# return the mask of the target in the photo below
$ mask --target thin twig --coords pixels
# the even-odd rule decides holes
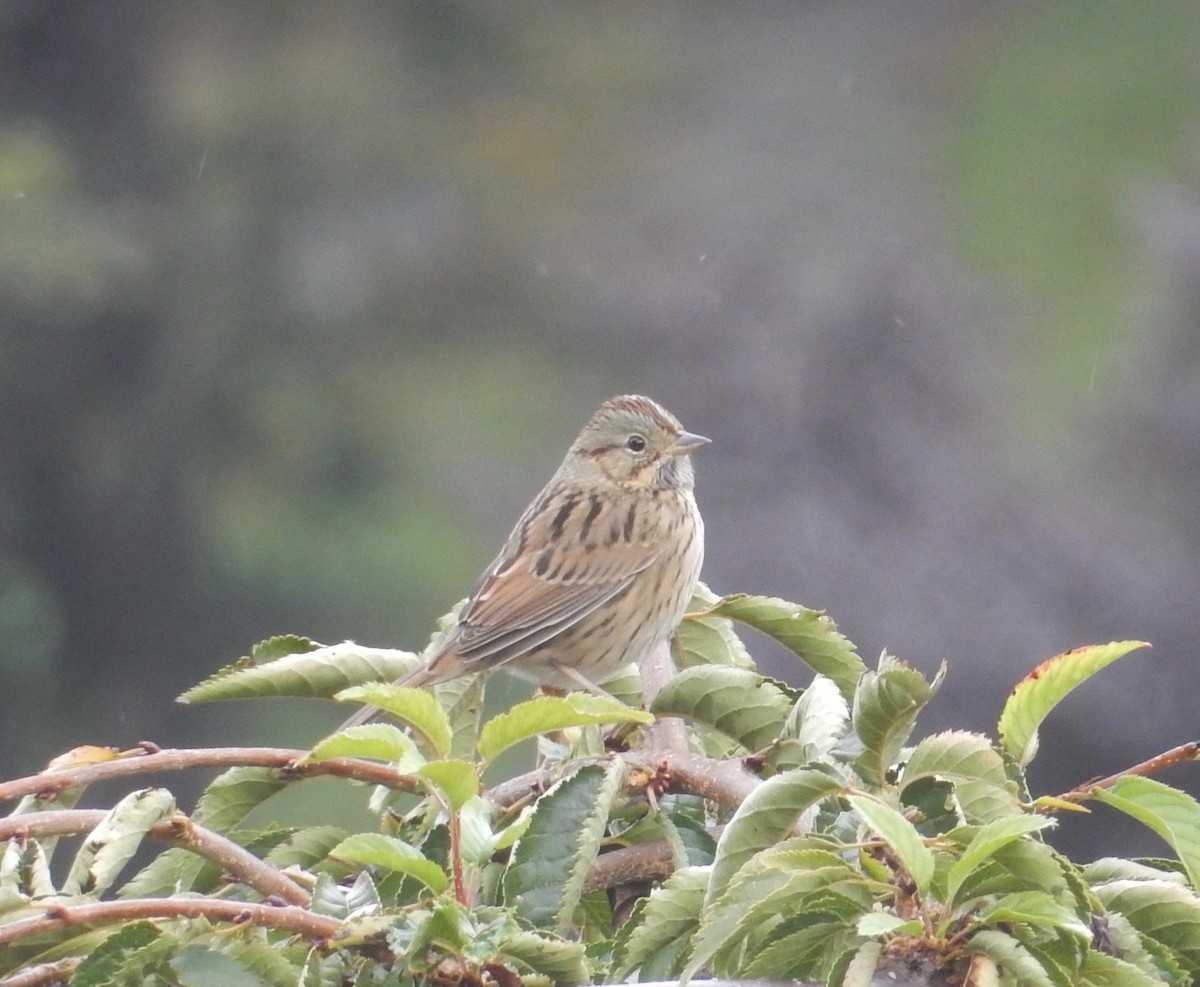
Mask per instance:
[[[71,926],[90,926],[116,922],[158,918],[205,918],[238,923],[245,922],[289,931],[315,941],[326,941],[338,931],[341,925],[340,921],[294,906],[278,906],[213,899],[154,898],[98,902],[73,906],[46,905],[42,916],[0,924],[0,949],[26,938],[45,934]]]
[[[1181,763],[1200,761],[1200,742],[1193,741],[1179,746],[1104,778],[1083,783],[1057,797],[1061,800],[1074,803],[1082,803],[1088,801],[1095,789],[1110,789],[1123,778],[1129,776],[1148,776]]]
[[[151,839],[169,846],[187,849],[213,862],[240,882],[252,887],[265,897],[276,897],[293,905],[308,907],[312,900],[309,893],[274,867],[264,862],[239,845],[215,832],[195,824],[184,815],[177,813],[171,818],[156,823],[147,831]],[[92,831],[107,815],[105,810],[51,810],[0,819],[0,843],[15,837],[75,835]]]
[[[628,765],[653,774],[665,771],[670,777],[669,791],[695,794],[735,810],[759,784],[761,779],[745,768],[739,760],[719,760],[690,752],[659,748],[651,749],[640,748],[614,755],[624,759]],[[556,778],[556,768],[542,768],[498,784],[484,793],[487,799],[502,810],[524,802],[530,795],[539,793]]]
[[[69,957],[55,961],[24,968],[0,979],[0,987],[46,987],[54,984],[65,983],[82,961],[82,957]]]
[[[343,777],[408,791],[423,791],[422,783],[412,776],[400,773],[388,765],[357,758],[337,758],[297,765],[309,751],[281,748],[231,747],[226,748],[158,750],[98,763],[43,772],[37,775],[0,783],[0,802],[28,795],[55,794],[65,789],[113,779],[163,772],[208,767],[252,766],[274,768],[304,777],[321,776]]]

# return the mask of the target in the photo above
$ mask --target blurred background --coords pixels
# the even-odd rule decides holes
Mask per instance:
[[[1139,637],[1155,643],[1106,671],[1052,714],[1031,776],[1036,793],[1055,793],[1196,737],[1200,513],[1200,6],[1189,0],[847,0],[746,3],[358,2],[351,4],[6,0],[0,13],[0,778],[25,774],[74,745],[310,744],[346,714],[331,704],[252,703],[180,708],[172,697],[276,632],[415,649],[469,586],[596,405],[615,392],[647,392],[715,442],[698,456],[698,496],[709,527],[705,578],[715,590],[769,593],[827,610],[871,663],[884,647],[932,675],[942,661],[950,673],[920,727],[991,732],[1010,688],[1040,661],[1076,645]],[[1100,812],[1059,835],[1081,856],[1166,850],[1144,831]],[[770,671],[801,684],[805,670],[764,648]],[[1200,790],[1186,768],[1164,779]]]

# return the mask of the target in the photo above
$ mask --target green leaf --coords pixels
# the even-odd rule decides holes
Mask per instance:
[[[171,816],[175,810],[174,796],[166,789],[144,789],[128,794],[117,803],[83,841],[62,888],[64,895],[85,894],[99,896],[109,887],[132,857],[140,848],[149,829],[156,823]]]
[[[676,629],[671,641],[672,656],[677,668],[682,669],[708,665],[715,665],[754,670],[755,662],[738,636],[730,619],[709,614],[708,610],[721,600],[703,584],[699,584],[689,604],[688,613]]]
[[[837,853],[787,842],[756,856],[736,874],[720,897],[705,904],[683,975],[685,980],[703,966],[709,966],[720,975],[734,976],[742,955],[759,953],[776,931],[773,927],[783,915],[794,919],[809,930],[804,942],[811,947],[815,936],[818,955],[829,938],[852,933],[859,917],[872,908],[872,885]],[[804,964],[788,966],[788,973],[807,976],[814,972],[815,956],[809,956]]]
[[[419,659],[412,653],[387,649],[373,649],[350,642],[324,647],[300,637],[273,638],[270,642],[282,642],[296,650],[262,664],[251,664],[249,658],[226,668],[186,691],[176,701],[186,703],[255,698],[292,697],[328,697],[348,687],[371,681],[388,681],[400,677],[418,666]],[[277,647],[256,651],[255,657],[275,655],[282,648]]]
[[[877,983],[875,975],[883,947],[881,943],[872,941],[863,944],[843,958],[839,959],[832,969],[827,983],[832,987],[872,987]],[[844,963],[844,972],[841,968]]]
[[[1124,960],[1091,949],[1085,956],[1083,967],[1078,978],[1075,982],[1080,987],[1166,987],[1171,981],[1155,976]]]
[[[1127,776],[1117,780],[1110,790],[1093,789],[1093,797],[1141,822],[1167,842],[1179,857],[1194,888],[1200,888],[1200,803],[1188,794],[1149,778],[1137,776]]]
[[[1113,954],[1155,979],[1155,985],[1164,982],[1173,986],[1191,984],[1192,980],[1174,952],[1164,945],[1142,934],[1120,913],[1110,911],[1098,918],[1103,924],[1103,936],[1111,946]],[[1089,957],[1097,951],[1089,951]],[[1100,981],[1107,984],[1112,981]]]
[[[997,930],[983,929],[973,935],[967,945],[967,953],[987,956],[1001,966],[1014,983],[1018,983],[1023,987],[1058,987],[1039,961],[1013,937]]]
[[[855,761],[856,770],[869,785],[878,787],[884,784],[887,773],[895,763],[912,730],[918,712],[929,701],[940,682],[940,676],[931,684],[916,670],[885,654],[881,657],[879,671],[865,672],[854,695],[852,719],[855,731],[865,747],[864,752]]]
[[[809,900],[799,903],[800,912],[771,926],[767,935],[750,938],[725,960],[713,963],[730,977],[742,975],[776,981],[782,977],[803,978],[805,982],[839,983],[835,971],[843,963],[848,963],[863,942],[855,930],[855,923],[838,914],[822,911],[818,902]],[[743,952],[746,958],[744,965],[741,956]]]
[[[895,914],[879,911],[874,911],[862,916],[856,924],[856,930],[858,934],[872,938],[877,938],[889,934],[900,934],[919,937],[923,934],[924,928],[919,920],[907,920]]]
[[[583,944],[574,942],[568,942],[529,930],[511,932],[499,944],[503,953],[519,961],[532,970],[549,978],[552,983],[565,987],[592,982]]]
[[[922,780],[946,781],[952,784],[956,801],[966,822],[985,822],[1023,812],[1015,783],[1008,777],[1002,757],[982,735],[961,731],[952,731],[927,737],[918,743],[909,756],[901,780],[901,798]]]
[[[101,943],[87,954],[71,976],[70,983],[73,987],[107,987],[117,981],[117,974],[121,970],[130,954],[157,940],[162,934],[161,930],[150,921],[136,921],[119,927]]]
[[[492,826],[493,806],[480,795],[465,799],[459,808],[460,846],[462,856],[465,861],[478,867],[483,867],[497,850],[502,835],[493,832]]]
[[[398,686],[392,683],[372,682],[340,691],[334,697],[340,701],[356,701],[376,706],[406,724],[419,734],[438,757],[447,757],[454,737],[448,716],[433,693],[424,689]]]
[[[1103,645],[1083,647],[1061,654],[1043,663],[1017,685],[1004,706],[998,726],[1002,746],[1021,767],[1027,766],[1036,754],[1038,729],[1052,709],[1075,688],[1109,664],[1137,649],[1150,646],[1144,641],[1119,641]]]
[[[1062,930],[1085,942],[1090,942],[1093,934],[1089,925],[1081,920],[1074,910],[1058,899],[1042,891],[1030,890],[1002,895],[986,906],[976,915],[980,923],[988,925],[1021,923],[1053,930]]]
[[[170,848],[161,853],[116,890],[116,895],[121,898],[165,897],[185,892],[205,893],[212,890],[222,873],[218,866],[184,848]]]
[[[332,858],[345,860],[367,866],[378,866],[396,873],[410,875],[424,884],[437,895],[445,891],[449,883],[446,874],[438,865],[421,854],[417,849],[397,838],[375,833],[354,834],[340,843],[329,852]]]
[[[722,893],[735,873],[757,852],[778,843],[790,834],[802,813],[824,799],[841,792],[842,786],[838,780],[817,769],[801,768],[779,774],[762,783],[743,801],[719,838],[705,902],[712,902]]]
[[[316,744],[308,755],[299,761],[299,765],[343,757],[352,757],[382,760],[395,763],[398,771],[411,774],[425,762],[412,738],[392,724],[372,723],[349,728],[326,738]]]
[[[1084,879],[1090,884],[1095,885],[1121,880],[1168,881],[1183,886],[1188,884],[1185,874],[1172,870],[1168,870],[1139,861],[1135,861],[1121,858],[1105,857],[1084,865],[1082,869]]]
[[[284,779],[276,769],[264,767],[234,767],[223,772],[207,786],[200,798],[192,815],[193,821],[219,832],[226,832],[239,824],[251,811],[268,798],[285,788],[293,782]]]
[[[793,706],[793,699],[773,681],[748,670],[723,666],[711,665],[687,669],[674,676],[659,693],[652,706],[652,712],[660,716],[671,715],[706,724],[735,740],[750,752],[761,750],[778,737]]]
[[[613,806],[624,780],[624,763],[614,758],[605,766],[586,766],[571,777],[560,782],[539,798],[531,821],[514,848],[503,878],[504,897],[526,921],[539,928],[565,931],[581,896],[588,869],[594,861]]]
[[[954,903],[963,884],[973,873],[993,858],[998,851],[1009,844],[1027,835],[1054,825],[1054,820],[1046,817],[1026,815],[998,819],[979,827],[963,852],[951,867],[947,876],[945,897],[948,904]]]
[[[882,838],[889,846],[912,877],[918,891],[923,896],[928,895],[934,872],[934,857],[912,824],[896,810],[874,799],[858,795],[849,795],[846,799],[858,812],[870,828]]]
[[[296,830],[288,835],[267,852],[264,857],[266,862],[279,869],[290,867],[309,869],[324,861],[332,849],[345,839],[350,834],[341,827],[329,825],[320,825]]]
[[[453,731],[453,740],[449,756],[462,759],[474,759],[477,755],[476,751],[484,705],[483,698],[487,676],[469,675],[440,684],[436,690],[437,697],[447,713]]]
[[[201,945],[195,944],[186,947],[168,963],[176,975],[180,987],[272,987],[269,983],[252,972],[240,962],[225,954]]]
[[[571,693],[564,697],[540,696],[518,704],[506,713],[494,717],[485,724],[480,734],[478,745],[479,755],[489,763],[505,750],[526,739],[553,731],[588,725],[627,723],[647,724],[653,722],[653,716],[645,711],[636,709],[609,698],[582,693]]]
[[[834,681],[826,676],[817,674],[792,709],[785,724],[784,736],[797,742],[806,761],[816,761],[825,758],[844,737],[850,721],[850,707]]]
[[[457,811],[470,799],[480,793],[480,781],[477,765],[471,762],[453,759],[427,763],[417,771],[418,775],[430,781],[445,798],[449,808],[453,811]]]
[[[1192,978],[1200,974],[1200,900],[1192,890],[1164,880],[1159,882],[1147,881],[1116,881],[1097,886],[1093,889],[1100,900],[1109,911],[1122,913],[1143,936],[1169,947],[1185,964]]]
[[[722,598],[705,615],[728,617],[746,624],[776,640],[815,671],[832,679],[847,698],[853,695],[859,680],[866,670],[852,643],[841,634],[832,620],[824,614],[776,598],[736,594]]]
[[[619,932],[614,959],[615,978],[628,979],[629,975],[669,953],[668,962],[655,964],[663,974],[679,972],[675,962],[679,959],[681,945],[686,943],[697,926],[700,912],[709,878],[709,867],[690,867],[678,870],[637,906],[631,919]]]

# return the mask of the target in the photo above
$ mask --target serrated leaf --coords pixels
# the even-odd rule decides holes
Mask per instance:
[[[1149,881],[1116,881],[1096,886],[1093,891],[1108,910],[1123,914],[1136,929],[1144,935],[1170,948],[1187,966],[1189,974],[1194,977],[1200,974],[1200,900],[1192,890],[1164,880],[1159,882]]]
[[[591,977],[583,944],[548,938],[544,933],[523,930],[513,932],[504,937],[498,945],[503,953],[518,960],[531,969],[549,978],[553,984],[565,987],[590,982]]]
[[[924,930],[922,924],[919,920],[907,920],[895,914],[878,911],[874,911],[860,917],[856,925],[857,934],[873,938],[877,938],[887,934],[892,934],[896,933],[920,937]]]
[[[452,728],[453,740],[449,754],[453,758],[472,759],[476,757],[477,746],[484,706],[483,698],[487,676],[469,675],[440,684],[437,688],[437,696],[446,712]]]
[[[1039,961],[1013,937],[997,930],[983,929],[973,935],[967,945],[968,954],[980,954],[991,959],[1004,968],[1006,974],[1023,987],[1056,987],[1055,983]]]
[[[1200,802],[1186,793],[1150,778],[1130,775],[1119,779],[1110,789],[1093,789],[1093,797],[1141,822],[1167,842],[1178,856],[1194,888],[1200,888]]]
[[[210,861],[184,848],[169,848],[158,855],[136,874],[117,889],[116,893],[119,898],[138,898],[163,897],[185,892],[203,893],[211,890],[222,875],[221,869]]]
[[[671,960],[678,959],[678,946],[688,939],[698,924],[699,916],[709,878],[709,867],[690,867],[678,870],[639,904],[633,916],[619,934],[614,961],[614,972],[617,978],[627,979],[630,973],[639,970],[668,948],[674,950]],[[678,972],[672,965],[665,972]]]
[[[977,915],[979,922],[986,925],[995,925],[1001,923],[1022,923],[1046,928],[1052,930],[1062,930],[1085,942],[1090,942],[1093,934],[1089,926],[1069,907],[1056,898],[1042,891],[1030,890],[1002,895],[984,907]]]
[[[504,899],[515,907],[524,920],[539,928],[565,931],[581,894],[588,869],[594,861],[614,803],[624,780],[624,763],[614,758],[605,766],[588,766],[560,782],[539,798],[528,827],[515,846],[503,877]]]
[[[562,697],[540,696],[518,704],[507,712],[492,718],[482,728],[478,743],[478,754],[486,761],[492,761],[502,752],[526,739],[553,731],[588,725],[630,723],[645,724],[653,722],[654,717],[647,712],[630,707],[610,698],[582,693],[571,693]]]
[[[325,860],[331,850],[350,834],[341,827],[329,825],[318,825],[297,830],[291,833],[267,852],[263,858],[266,862],[279,869],[294,867],[308,869]]]
[[[36,840],[11,838],[5,843],[0,858],[0,914],[12,907],[18,907],[29,898],[43,898],[58,893],[50,869],[49,858],[42,843]],[[3,899],[9,896],[13,899],[11,905]]]
[[[327,647],[318,645],[306,639],[288,637],[280,640],[295,642],[297,650],[263,664],[238,663],[226,668],[184,692],[176,701],[183,703],[192,703],[238,699],[284,697],[328,697],[348,687],[371,681],[386,681],[398,678],[416,668],[420,660],[410,652],[365,647],[349,641]]]
[[[796,741],[801,750],[801,756],[808,761],[817,761],[826,757],[845,735],[850,719],[850,706],[834,681],[826,676],[817,674],[794,706],[785,723],[783,735]]]
[[[393,725],[384,723],[372,723],[352,727],[327,737],[315,745],[308,755],[299,761],[298,765],[317,762],[342,757],[353,757],[382,760],[395,763],[398,771],[411,774],[425,762],[412,738]]]
[[[1143,935],[1121,913],[1109,911],[1100,918],[1103,924],[1103,937],[1111,947],[1114,954],[1146,974],[1174,987],[1191,984],[1192,980],[1173,950],[1158,941]],[[1089,951],[1089,957],[1096,951]]]
[[[928,894],[934,871],[934,857],[912,824],[896,810],[876,800],[858,795],[851,795],[846,798],[867,824],[892,850],[911,876],[919,893],[924,896]]]
[[[159,938],[162,934],[159,928],[149,921],[136,921],[120,927],[86,955],[70,977],[71,987],[108,987],[115,981],[117,972],[121,969],[130,953],[142,948]]]
[[[752,627],[776,640],[815,671],[832,679],[847,698],[853,695],[860,678],[866,670],[852,643],[838,631],[833,621],[825,614],[776,598],[743,594],[734,594],[721,599],[707,611],[706,615],[728,617]]]
[[[1153,976],[1134,965],[1121,959],[1092,950],[1088,952],[1078,978],[1075,982],[1080,987],[1167,987],[1171,982],[1157,976]]]
[[[426,763],[416,773],[431,782],[444,797],[450,810],[457,811],[468,800],[479,794],[480,786],[478,766],[471,762],[454,759]]]
[[[461,853],[464,860],[476,866],[482,867],[497,850],[501,836],[492,830],[492,820],[493,810],[490,802],[478,795],[464,801],[459,810],[460,842]]]
[[[333,697],[341,701],[353,701],[373,705],[403,722],[419,734],[438,757],[448,756],[453,740],[453,733],[447,714],[432,692],[424,689],[398,686],[392,683],[373,682],[340,691]]]
[[[967,879],[977,870],[994,857],[997,852],[1009,844],[1025,836],[1053,825],[1055,820],[1045,817],[1026,815],[998,819],[979,827],[975,834],[962,853],[950,868],[946,878],[946,899],[949,904],[955,902],[959,891]]]
[[[427,858],[416,849],[398,838],[372,833],[360,833],[343,840],[330,853],[331,857],[369,866],[382,867],[390,871],[414,877],[436,894],[445,891],[449,883],[445,872],[435,863]]]
[[[728,618],[709,614],[708,610],[721,599],[700,583],[690,602],[688,613],[676,629],[671,640],[672,657],[677,668],[684,669],[709,665],[754,669],[755,663],[745,646],[737,635],[732,621]]]
[[[1121,858],[1105,857],[1084,865],[1082,869],[1084,879],[1090,884],[1096,885],[1120,880],[1165,881],[1184,886],[1188,883],[1185,874],[1150,865],[1142,861],[1137,861]]]
[[[706,901],[682,976],[685,980],[703,966],[711,965],[716,973],[731,976],[737,971],[733,957],[740,957],[743,951],[757,952],[763,934],[782,916],[793,916],[809,927],[827,923],[835,927],[816,933],[819,939],[853,929],[859,915],[872,908],[871,884],[838,854],[822,849],[798,848],[788,842],[755,857],[735,875],[719,897]]]
[[[293,782],[284,779],[276,769],[264,767],[234,767],[225,771],[210,783],[203,792],[192,815],[193,822],[220,832],[226,832],[236,826],[258,805]]]
[[[869,942],[861,945],[833,968],[827,982],[832,987],[872,987],[876,982],[875,975],[883,948],[880,942]]]
[[[349,887],[343,887],[330,873],[318,873],[312,892],[310,910],[317,914],[344,920],[365,915],[373,915],[381,911],[382,903],[377,887],[366,870],[359,872]]]
[[[186,947],[168,963],[175,973],[180,987],[270,987],[272,986],[237,960],[219,951],[197,944]]]
[[[803,978],[807,984],[816,979],[823,983],[838,984],[839,980],[836,971],[848,962],[861,944],[861,937],[856,933],[853,922],[848,922],[841,916],[821,911],[817,902],[802,902],[802,913],[774,924],[764,942],[749,939],[737,952],[745,952],[746,962],[742,965],[741,957],[735,954],[719,965],[730,976],[764,977],[776,982],[780,977]]]
[[[824,799],[843,791],[839,781],[816,769],[801,768],[779,774],[762,783],[741,804],[719,838],[705,901],[714,901],[724,890],[735,873],[757,852],[778,843],[790,833],[803,812]]]
[[[924,779],[950,782],[953,786],[955,798],[966,822],[987,822],[1022,812],[1016,786],[1008,777],[1003,759],[983,735],[960,731],[951,731],[927,737],[918,743],[909,756],[901,780],[901,798],[905,796],[912,786]]]
[[[1053,708],[1073,690],[1103,668],[1134,650],[1150,646],[1144,641],[1119,641],[1103,645],[1082,647],[1059,655],[1043,663],[1018,684],[1006,702],[998,724],[1001,744],[1021,767],[1026,767],[1036,754],[1038,728]]]
[[[175,810],[174,796],[166,789],[145,789],[128,794],[118,802],[86,837],[75,858],[61,891],[67,895],[84,893],[99,896],[109,887],[142,844],[149,829],[156,823],[170,816]]]
[[[933,695],[938,682],[928,683],[919,671],[885,655],[881,660],[879,670],[864,674],[854,695],[852,719],[855,731],[866,749],[855,761],[856,770],[870,786],[882,786],[889,770],[895,763],[913,728],[917,714]]]
[[[793,706],[793,699],[774,682],[754,672],[730,667],[712,665],[686,669],[672,678],[659,693],[650,709],[657,715],[671,715],[706,724],[738,742],[749,752],[760,750],[778,737]]]

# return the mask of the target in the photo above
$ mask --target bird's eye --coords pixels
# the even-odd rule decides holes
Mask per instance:
[[[642,436],[638,434],[634,434],[629,437],[625,444],[627,449],[635,453],[639,453],[645,450],[647,443],[646,439]]]

